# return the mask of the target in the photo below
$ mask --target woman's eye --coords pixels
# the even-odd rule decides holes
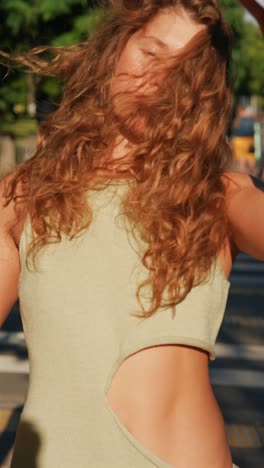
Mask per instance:
[[[156,56],[156,54],[149,50],[146,50],[142,49],[143,53],[146,55],[152,56],[152,57]]]

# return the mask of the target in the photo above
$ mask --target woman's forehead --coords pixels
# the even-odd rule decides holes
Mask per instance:
[[[158,14],[150,21],[146,24],[142,30],[142,37],[146,37],[153,41],[158,46],[166,52],[173,52],[180,47],[184,47],[193,37],[197,33],[206,26],[194,22],[190,16],[185,12],[181,10],[176,10],[174,11],[163,11]]]

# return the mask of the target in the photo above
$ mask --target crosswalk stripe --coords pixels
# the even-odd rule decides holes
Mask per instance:
[[[230,387],[230,386],[234,387],[257,388],[264,388],[264,372],[259,371],[247,370],[230,369],[216,368],[209,368],[210,378],[211,384],[216,385]]]
[[[231,447],[238,448],[258,448],[263,446],[262,442],[257,430],[254,426],[230,424],[225,425],[229,443]]]
[[[15,356],[16,355],[10,354],[5,354],[1,356],[0,357],[0,373],[9,373],[28,374],[29,372],[29,363],[28,359],[20,359]]]
[[[7,332],[2,330],[2,332],[0,329],[0,344],[3,345],[25,346],[26,346],[25,341],[24,331],[16,332]]]
[[[252,345],[236,344],[216,343],[215,348],[216,354],[216,358],[234,358],[252,360],[264,360],[264,345]]]
[[[234,325],[250,327],[264,327],[264,317],[256,316],[256,317],[236,315],[228,315],[226,316],[225,316],[223,324],[226,325]]]

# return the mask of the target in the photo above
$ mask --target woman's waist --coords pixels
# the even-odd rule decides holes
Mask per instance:
[[[174,466],[177,460],[177,466],[194,466],[197,468],[202,468],[212,466],[216,468],[230,468],[232,465],[232,459],[225,428],[224,420],[210,385],[199,384],[199,378],[195,385],[192,383],[184,389],[182,386],[182,393],[178,393],[172,404],[169,412],[162,417],[157,418],[149,413],[144,415],[142,411],[140,416],[134,412],[134,418],[126,423],[127,428],[137,439],[139,436],[142,443],[155,453],[158,446],[158,453],[159,457]]]
[[[213,391],[208,370],[208,354],[204,351],[190,346],[166,346],[160,354],[160,347],[156,348],[153,352],[143,375],[138,373],[138,365],[134,368],[132,363],[126,362],[126,369],[123,367],[125,386],[119,386],[123,379],[119,379],[116,388],[116,396],[113,400],[114,410],[131,433],[137,438],[137,434],[155,453],[155,442],[159,444],[160,458],[170,462],[168,456],[176,457],[177,466],[195,466],[201,468],[208,466],[214,466],[218,468],[228,468],[232,466],[231,457],[223,417]],[[192,465],[192,455],[189,448],[193,453],[198,455],[194,464]],[[199,459],[207,462],[200,467],[196,464]]]
[[[184,461],[188,451],[188,447],[192,447],[193,452],[197,454],[197,459],[196,468],[203,468],[203,466],[213,466],[216,468],[230,468],[231,464],[231,456],[224,420],[218,404],[215,398],[211,385],[199,385],[199,383],[192,387],[192,393],[178,397],[174,403],[173,409],[168,421],[168,434],[172,434],[171,441],[171,447],[177,451],[179,463],[181,459]],[[206,464],[200,466],[197,460],[207,460]]]

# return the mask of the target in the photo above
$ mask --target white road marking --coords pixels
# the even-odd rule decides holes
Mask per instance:
[[[228,440],[231,447],[242,448],[259,448],[263,446],[260,435],[257,428],[251,425],[227,424],[225,426],[226,428]]]
[[[29,363],[28,359],[21,359],[12,354],[2,354],[4,355],[0,355],[0,373],[11,373],[28,374],[29,372]]]
[[[264,345],[252,345],[232,344],[216,343],[215,348],[216,354],[216,358],[234,358],[251,360],[264,361]]]
[[[213,385],[229,386],[243,388],[264,388],[264,372],[258,371],[247,370],[229,369],[218,368],[214,369],[212,367],[209,371],[210,376],[210,380]]]
[[[3,345],[25,346],[26,346],[24,333],[23,331],[17,332],[10,332],[0,331],[0,346]]]

